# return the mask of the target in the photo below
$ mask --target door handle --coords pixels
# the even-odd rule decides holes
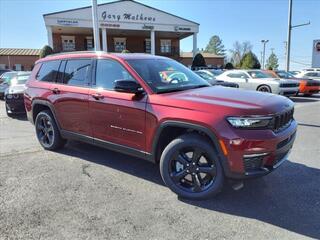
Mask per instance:
[[[99,100],[104,98],[104,96],[99,93],[95,93],[91,95],[93,96],[92,97],[97,100]]]
[[[60,92],[61,91],[57,88],[53,88],[55,89],[52,89],[52,92],[55,94],[59,94]]]

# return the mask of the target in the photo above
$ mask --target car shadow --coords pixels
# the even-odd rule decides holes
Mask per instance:
[[[319,102],[319,98],[305,97],[290,97],[290,98],[293,102],[300,103],[316,102]]]
[[[27,115],[24,113],[20,114],[16,114],[11,116],[10,118],[11,118],[22,121],[27,121],[28,119],[27,120]]]
[[[245,181],[244,186],[241,190],[235,191],[231,188],[231,185],[227,183],[221,193],[215,197],[204,201],[193,201],[179,198],[179,200],[188,204],[213,211],[254,219],[280,227],[293,232],[318,239],[320,238],[320,192],[319,190],[320,170],[297,163],[287,161],[278,169],[274,172],[262,178]],[[152,163],[143,160],[90,145],[74,141],[70,141],[65,148],[59,151],[59,153],[75,157],[121,171],[160,185],[164,185],[161,178],[158,166]]]

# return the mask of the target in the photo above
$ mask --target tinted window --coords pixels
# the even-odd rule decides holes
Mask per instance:
[[[64,83],[70,85],[82,86],[87,85],[90,72],[91,60],[89,59],[78,59],[76,60],[68,60],[66,64],[64,75]]]
[[[96,85],[98,88],[102,88],[112,90],[114,89],[114,82],[117,80],[134,80],[133,78],[121,64],[115,61],[111,60],[97,60],[96,79]]]
[[[57,72],[60,64],[60,61],[50,61],[42,63],[42,65],[36,77],[37,80],[49,82],[54,82],[56,79]]]
[[[311,73],[306,73],[305,76],[317,77],[315,76],[319,75],[315,72],[309,72]]]

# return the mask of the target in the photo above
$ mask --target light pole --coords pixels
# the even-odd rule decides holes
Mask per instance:
[[[97,0],[92,0],[92,19],[93,25],[94,41],[94,45],[95,51],[100,51],[100,41],[99,26],[97,12]]]
[[[287,41],[286,48],[287,46],[286,53],[286,71],[289,71],[290,67],[290,55],[291,37],[291,30],[294,28],[303,26],[311,24],[310,23],[310,21],[307,23],[296,25],[291,25],[292,13],[292,0],[289,0],[288,18],[288,30]]]
[[[263,50],[262,65],[262,69],[265,69],[265,52],[266,44],[270,41],[268,40],[261,40],[261,41],[263,45]]]

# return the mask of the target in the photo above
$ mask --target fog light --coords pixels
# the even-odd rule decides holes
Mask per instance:
[[[259,170],[262,166],[264,157],[268,155],[268,153],[260,153],[256,154],[249,154],[243,155],[243,161],[244,167],[246,172],[257,170]]]

